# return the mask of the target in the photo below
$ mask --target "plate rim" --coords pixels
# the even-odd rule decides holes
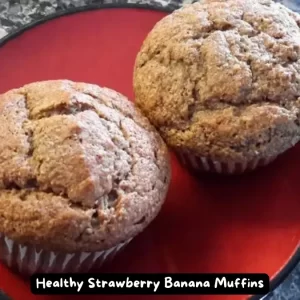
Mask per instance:
[[[0,47],[4,46],[8,42],[13,39],[17,37],[26,31],[37,26],[57,18],[78,13],[96,10],[105,9],[138,9],[158,11],[170,13],[179,8],[175,8],[167,6],[162,6],[158,4],[152,3],[153,4],[145,3],[92,3],[84,6],[68,8],[69,9],[63,9],[54,13],[48,15],[42,18],[28,23],[9,33],[0,39]],[[300,242],[295,250],[288,259],[286,263],[282,267],[275,275],[270,281],[270,292],[265,295],[251,295],[247,297],[247,300],[262,300],[273,292],[276,288],[280,286],[291,273],[300,261]]]

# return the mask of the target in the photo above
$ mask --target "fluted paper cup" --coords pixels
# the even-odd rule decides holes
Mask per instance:
[[[22,245],[8,238],[4,235],[0,233],[0,259],[5,265],[13,270],[18,272],[25,276],[29,276],[35,273],[72,273],[87,272],[93,269],[98,269],[105,263],[112,260],[115,256],[118,253],[132,240],[130,239],[108,250],[96,252],[86,252],[70,253],[56,252],[39,249],[35,246]]]
[[[179,150],[181,151],[175,151],[180,162],[188,169],[197,173],[201,172],[205,172],[222,174],[226,174],[230,175],[239,174],[252,171],[260,167],[265,166],[269,164],[276,159],[277,155],[268,158],[258,159],[247,161],[241,163],[231,162],[222,162],[210,159],[210,158],[198,156],[186,151]]]

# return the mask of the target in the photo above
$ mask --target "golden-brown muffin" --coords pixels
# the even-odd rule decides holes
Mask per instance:
[[[0,95],[0,256],[7,264],[11,263],[23,273],[31,273],[38,270],[45,272],[85,271],[92,265],[96,266],[115,253],[132,238],[144,229],[158,213],[165,199],[170,179],[170,167],[167,149],[159,135],[137,108],[123,96],[112,90],[85,83],[76,83],[64,80],[33,83]]]
[[[159,131],[169,146],[174,149],[185,163],[194,169],[226,173],[242,172],[268,163],[298,142],[300,137],[299,125],[300,67],[300,17],[282,5],[268,0],[254,1],[243,0],[211,1],[203,0],[178,10],[161,20],[153,29],[145,40],[136,60],[134,79],[136,102],[146,115]]]

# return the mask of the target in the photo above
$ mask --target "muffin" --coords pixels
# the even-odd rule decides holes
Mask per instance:
[[[103,263],[110,259],[155,218],[164,202],[170,179],[170,167],[167,149],[159,135],[137,108],[123,96],[112,90],[85,83],[76,83],[65,80],[58,80],[33,83],[6,93],[0,96],[0,162],[0,259],[7,265],[25,275],[29,275],[36,272],[81,272],[100,267]]]
[[[300,16],[282,5],[268,0],[254,1],[243,0],[213,1],[204,0],[177,10],[160,21],[147,36],[136,59],[134,75],[134,87],[137,104],[160,132],[165,141],[178,155],[181,161],[191,170],[215,172],[229,174],[245,172],[269,163],[279,155],[295,145],[299,140],[300,51]]]

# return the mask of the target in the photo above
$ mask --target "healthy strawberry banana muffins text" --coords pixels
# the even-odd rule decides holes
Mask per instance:
[[[136,59],[134,83],[137,104],[158,129],[169,146],[173,148],[186,163],[194,169],[226,173],[234,173],[254,169],[259,165],[265,165],[299,141],[300,137],[299,123],[300,91],[300,16],[280,4],[267,0],[227,0],[203,0],[178,10],[157,23],[146,39]]]
[[[170,180],[170,165],[166,146],[158,134],[145,117],[123,96],[109,89],[89,84],[61,80],[33,83],[8,92],[0,97],[0,248],[0,257],[7,264],[23,273],[31,273],[37,270],[46,271],[84,271],[93,265],[97,267],[97,260],[101,263],[116,252],[132,238],[146,227],[158,213],[165,198]]]

